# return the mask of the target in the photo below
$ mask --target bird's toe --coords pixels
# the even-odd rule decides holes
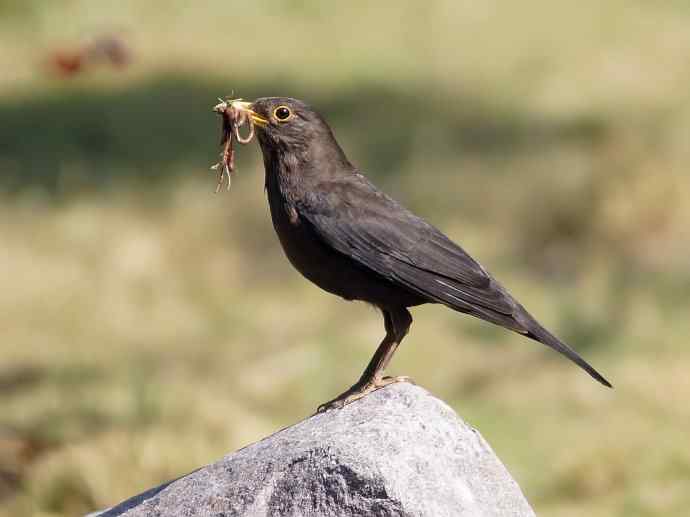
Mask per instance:
[[[316,413],[322,413],[330,410],[343,408],[347,403],[345,399],[339,397],[332,400],[322,404],[318,406]]]
[[[405,376],[388,376],[379,378],[363,384],[356,384],[332,400],[320,405],[315,412],[320,413],[334,409],[339,409],[360,399],[372,392],[391,384],[401,382],[406,382],[415,384],[411,377]]]
[[[357,384],[355,385],[332,400],[323,404],[318,407],[317,412],[318,413],[324,412],[333,409],[340,409],[346,405],[350,404],[362,398],[371,392],[381,387],[375,383],[367,383],[365,384]]]
[[[377,388],[381,388],[390,384],[401,382],[405,382],[416,385],[415,381],[411,377],[407,376],[386,376],[376,383]]]

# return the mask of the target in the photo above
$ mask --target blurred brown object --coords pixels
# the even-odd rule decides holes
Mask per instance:
[[[50,448],[50,444],[44,440],[24,434],[15,429],[0,427],[0,502],[12,495],[19,489],[24,478],[24,474],[29,465]]]
[[[131,62],[131,50],[125,43],[121,36],[111,35],[107,35],[99,37],[77,49],[67,50],[55,50],[48,56],[51,71],[62,77],[69,77],[83,72],[94,65],[104,64],[119,68],[123,68]]]

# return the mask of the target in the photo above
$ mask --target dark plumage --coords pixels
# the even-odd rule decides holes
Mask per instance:
[[[610,387],[608,381],[574,351],[546,330],[476,261],[440,231],[379,190],[351,164],[335,139],[330,128],[320,115],[302,102],[291,98],[261,98],[252,103],[237,103],[251,118],[258,127],[257,133],[264,159],[267,194],[274,226],[286,255],[295,268],[307,278],[325,290],[349,300],[360,300],[373,304],[383,312],[386,336],[359,381],[350,390],[320,408],[340,407],[383,385],[403,379],[383,377],[382,373],[398,345],[409,330],[412,318],[407,308],[426,303],[440,303],[457,311],[477,317],[539,341],[568,357],[601,383]]]

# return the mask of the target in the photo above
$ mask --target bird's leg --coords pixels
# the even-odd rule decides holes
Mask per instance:
[[[404,308],[393,310],[383,310],[386,335],[357,383],[334,399],[319,406],[317,413],[332,409],[340,408],[357,400],[372,392],[394,382],[412,382],[410,378],[405,376],[395,377],[384,377],[383,373],[400,343],[409,330],[412,320],[410,313]]]

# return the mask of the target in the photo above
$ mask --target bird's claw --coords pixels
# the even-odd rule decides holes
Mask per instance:
[[[416,385],[415,381],[410,377],[408,376],[397,376],[393,377],[391,376],[387,376],[382,379],[384,383],[382,387],[389,384],[400,382],[406,382],[411,384]]]
[[[316,414],[335,409],[339,409],[360,399],[371,393],[388,385],[400,382],[406,382],[415,384],[411,377],[405,376],[387,376],[365,383],[358,383],[354,385],[349,389],[330,401],[320,405],[317,409]]]

